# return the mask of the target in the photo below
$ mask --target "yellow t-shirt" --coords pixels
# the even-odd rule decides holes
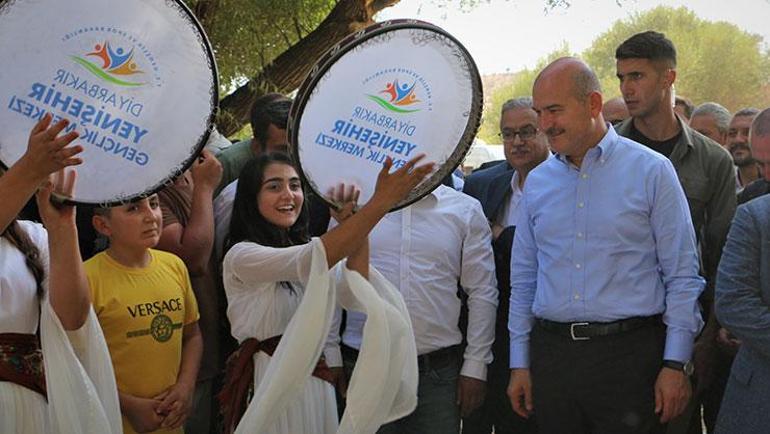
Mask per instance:
[[[150,249],[151,262],[147,267],[140,269],[124,267],[103,251],[84,263],[93,298],[93,305],[106,340],[113,363],[118,388],[121,392],[145,398],[156,396],[175,383],[181,364],[183,327],[198,320],[198,310],[187,270],[181,259],[170,253]],[[124,416],[123,423],[125,434],[135,433]],[[182,433],[180,429],[175,431],[157,431]]]

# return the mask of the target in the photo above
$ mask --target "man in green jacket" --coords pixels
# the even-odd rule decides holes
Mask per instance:
[[[616,50],[616,65],[621,93],[632,117],[615,127],[618,133],[653,149],[668,157],[674,165],[688,202],[701,254],[701,272],[709,284],[701,297],[704,318],[712,316],[714,278],[730,224],[736,209],[735,176],[732,158],[723,147],[689,127],[687,123],[674,113],[674,83],[676,79],[676,48],[662,33],[647,31],[635,35],[623,42]],[[719,329],[707,326],[697,344],[694,359],[698,373],[696,394],[708,385],[708,365],[713,362],[714,334],[709,336],[708,331]],[[669,425],[669,432],[685,432],[689,421],[679,420]],[[701,426],[698,411],[693,425]],[[679,423],[684,429],[675,429]]]

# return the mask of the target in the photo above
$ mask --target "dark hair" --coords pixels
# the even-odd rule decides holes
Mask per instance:
[[[15,247],[25,256],[25,260],[27,267],[33,276],[36,282],[38,298],[43,296],[43,282],[45,278],[45,274],[44,267],[41,261],[39,248],[33,243],[26,232],[22,229],[17,220],[14,220],[5,230],[2,234],[2,237],[9,241]]]
[[[617,60],[638,58],[639,59],[648,59],[652,61],[665,61],[670,68],[676,67],[676,50],[673,43],[664,34],[653,31],[646,31],[634,35],[627,39],[617,47],[615,54]]]
[[[752,123],[751,130],[755,135],[764,137],[765,136],[770,135],[770,108],[767,108],[754,117],[754,119]]]
[[[736,112],[733,116],[733,118],[740,117],[752,117],[752,119],[758,114],[760,113],[760,110],[756,108],[750,107],[748,108],[744,108]]]
[[[675,105],[680,105],[684,107],[684,113],[686,118],[690,119],[695,108],[692,102],[687,98],[680,96],[675,96]]]
[[[279,153],[260,154],[253,158],[245,165],[238,178],[238,183],[233,205],[229,235],[225,252],[231,247],[241,241],[251,241],[265,246],[276,247],[284,247],[307,243],[310,239],[308,227],[309,223],[307,201],[304,201],[298,218],[292,227],[287,230],[276,226],[265,219],[258,209],[257,197],[261,189],[266,168],[271,164],[285,164],[295,168],[294,164],[287,154]]]
[[[283,95],[276,93],[268,93],[256,99],[251,107],[250,116],[250,122],[254,138],[259,142],[261,150],[264,151],[266,142],[268,137],[267,133],[269,125],[274,125],[280,129],[287,129],[288,116],[292,100]]]

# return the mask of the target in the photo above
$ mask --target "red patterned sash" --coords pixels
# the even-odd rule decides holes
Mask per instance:
[[[256,352],[261,351],[272,356],[276,349],[281,338],[280,334],[260,342],[254,338],[250,338],[244,341],[235,352],[231,354],[226,363],[224,385],[218,396],[221,406],[221,410],[224,420],[225,433],[229,434],[234,432],[248,405],[248,398],[253,392],[254,368],[253,357]],[[332,374],[322,355],[311,375],[333,384]]]
[[[7,333],[0,333],[0,382],[12,382],[36,392],[47,398],[43,364],[43,358],[38,336],[33,334]]]

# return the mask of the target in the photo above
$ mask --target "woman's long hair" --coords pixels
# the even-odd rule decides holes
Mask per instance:
[[[39,298],[43,296],[43,283],[45,276],[45,271],[40,256],[40,251],[37,246],[33,243],[29,236],[21,227],[17,220],[14,220],[5,230],[2,234],[2,237],[9,241],[15,247],[25,256],[25,260],[27,267],[35,279],[37,287],[37,294]]]
[[[244,167],[240,174],[233,206],[228,240],[227,240],[225,252],[231,247],[241,241],[251,241],[264,246],[275,247],[285,247],[306,243],[310,240],[308,228],[309,222],[307,200],[304,200],[297,220],[292,227],[288,229],[280,228],[266,220],[259,210],[257,198],[263,184],[265,170],[271,164],[284,164],[296,168],[291,159],[283,153],[271,153],[257,156],[251,159]]]

